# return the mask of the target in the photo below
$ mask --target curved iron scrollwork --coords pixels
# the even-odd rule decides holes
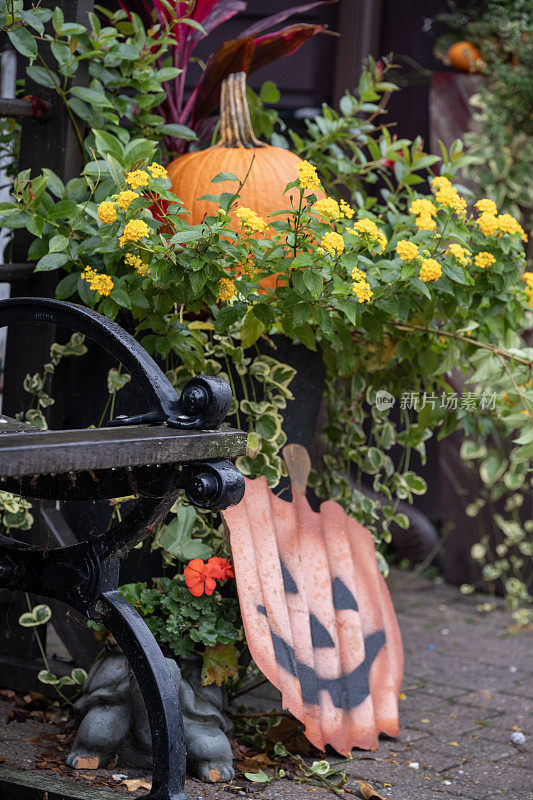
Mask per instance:
[[[54,324],[82,333],[100,345],[123,364],[127,371],[137,380],[149,403],[149,411],[135,416],[119,417],[112,421],[111,425],[126,425],[148,423],[165,423],[173,427],[184,429],[213,429],[218,427],[227,415],[232,399],[231,389],[226,381],[216,377],[204,376],[195,377],[185,386],[180,397],[158,365],[140,344],[117,324],[94,310],[68,302],[44,298],[14,298],[0,301],[0,326],[35,322]]]

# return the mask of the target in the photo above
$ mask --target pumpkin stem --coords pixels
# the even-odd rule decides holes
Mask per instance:
[[[222,81],[221,88],[220,115],[220,140],[216,146],[235,148],[243,147],[248,149],[265,146],[265,144],[256,138],[252,126],[246,96],[246,72],[232,73],[228,78]]]

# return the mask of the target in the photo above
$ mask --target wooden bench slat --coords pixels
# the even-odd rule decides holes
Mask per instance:
[[[202,460],[233,458],[245,454],[247,437],[244,432],[225,427],[214,431],[183,431],[163,426],[141,426],[52,431],[38,431],[6,433],[0,437],[0,477],[76,472],[85,470],[172,463],[183,463]]]

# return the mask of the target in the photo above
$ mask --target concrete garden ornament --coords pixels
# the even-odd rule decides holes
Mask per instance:
[[[79,724],[76,738],[71,751],[66,760],[68,765],[75,768],[87,767],[87,759],[91,759],[93,767],[105,767],[116,754],[120,760],[141,768],[150,769],[152,765],[152,742],[148,719],[139,686],[122,652],[114,652],[95,664],[89,674],[84,687],[84,693],[74,705]],[[184,724],[188,772],[207,782],[225,781],[233,778],[232,753],[227,735],[233,728],[223,711],[223,690],[216,685],[202,686],[200,678],[201,665],[193,659],[188,659],[179,667],[174,659],[167,659],[178,693]]]

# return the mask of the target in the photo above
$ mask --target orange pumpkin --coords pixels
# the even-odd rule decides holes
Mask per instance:
[[[484,64],[480,52],[475,45],[468,41],[458,41],[449,48],[447,55],[451,65],[458,71],[473,73],[479,73]]]
[[[267,221],[270,214],[281,209],[290,207],[290,193],[284,194],[285,186],[297,178],[297,166],[303,160],[288,150],[270,145],[260,141],[255,137],[246,100],[246,74],[242,72],[230,75],[222,84],[220,110],[220,140],[216,145],[205,150],[186,154],[172,161],[167,168],[173,192],[178,196],[189,213],[187,219],[192,225],[200,223],[206,215],[216,215],[218,206],[215,202],[197,199],[204,195],[237,191],[236,181],[224,181],[213,184],[212,179],[221,172],[233,173],[240,181],[245,181],[240,191],[239,205],[250,208]],[[260,281],[264,289],[273,288],[277,285],[276,276],[268,276]],[[319,197],[324,197],[323,192],[314,192]],[[240,222],[236,219],[235,227],[240,228]]]

